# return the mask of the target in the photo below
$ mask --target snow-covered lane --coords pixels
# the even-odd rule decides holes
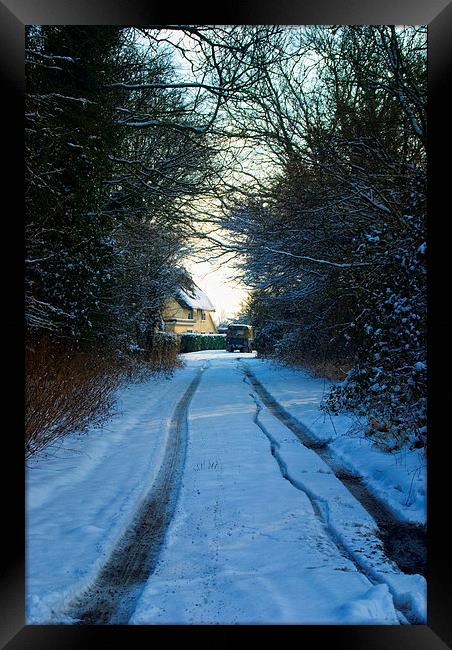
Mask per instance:
[[[121,556],[122,543],[136,516],[153,493],[163,466],[171,428],[183,396],[201,369],[205,369],[189,407],[187,450],[178,500],[156,563],[137,567],[138,583],[128,596],[119,621],[137,624],[237,624],[395,624],[402,621],[400,610],[412,615],[411,622],[421,622],[425,608],[425,580],[419,576],[404,576],[390,565],[375,535],[375,522],[337,478],[316,452],[303,446],[298,438],[260,402],[255,389],[247,382],[242,365],[250,365],[273,393],[289,391],[292,403],[307,404],[310,414],[319,416],[317,379],[283,376],[253,355],[208,351],[182,355],[186,365],[169,380],[159,379],[121,389],[119,412],[107,425],[80,437],[72,435],[48,455],[37,458],[27,473],[27,624],[74,623],[72,604],[91,585],[96,584],[115,554]],[[92,604],[97,617],[103,602]],[[116,602],[111,602],[113,615],[118,614]]]
[[[193,367],[210,357],[210,367],[204,374],[190,407],[188,448],[181,492],[174,517],[168,531],[165,545],[155,570],[149,579],[130,622],[137,624],[201,623],[384,624],[396,624],[398,619],[388,587],[384,584],[374,586],[338,547],[315,512],[307,495],[285,480],[271,451],[268,438],[254,421],[256,405],[235,358],[251,356],[211,352],[186,354],[184,359]]]

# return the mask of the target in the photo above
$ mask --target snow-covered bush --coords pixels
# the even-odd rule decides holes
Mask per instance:
[[[254,347],[257,352],[259,356],[265,357],[266,356],[270,356],[275,350],[277,338],[277,333],[268,324],[266,328],[265,326],[256,332],[254,339]]]
[[[388,448],[397,448],[404,444],[414,447],[426,446],[427,421],[426,304],[426,289],[425,246],[413,240],[409,244],[406,240],[394,257],[392,271],[374,289],[373,300],[369,304],[362,303],[363,319],[357,326],[360,333],[360,343],[357,348],[357,360],[346,379],[332,390],[324,405],[324,409],[360,411],[369,417],[368,432]]]
[[[177,335],[168,332],[160,331],[156,331],[147,336],[145,347],[138,348],[136,356],[138,363],[144,363],[143,370],[154,373],[170,373],[181,364],[178,358],[180,344]]]

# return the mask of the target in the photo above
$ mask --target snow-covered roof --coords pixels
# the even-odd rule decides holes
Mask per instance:
[[[178,292],[177,298],[181,300],[187,307],[194,309],[200,309],[208,311],[215,311],[215,308],[207,296],[194,282],[192,288],[180,288]]]

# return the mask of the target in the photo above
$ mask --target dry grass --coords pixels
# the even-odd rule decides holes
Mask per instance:
[[[75,431],[82,433],[92,426],[99,425],[111,416],[115,400],[116,390],[123,381],[145,381],[149,376],[161,373],[167,374],[183,364],[178,358],[178,346],[171,341],[156,339],[151,349],[135,355],[122,355],[104,350],[81,351],[69,342],[55,342],[45,337],[28,343],[26,351],[25,437],[26,457],[30,457],[54,442]]]
[[[178,358],[179,350],[179,345],[169,345],[159,340],[154,342],[153,348],[143,353],[143,359],[149,367],[150,372],[155,373],[171,373],[175,368],[183,366],[183,362]]]
[[[275,357],[290,367],[301,368],[310,373],[313,377],[320,378],[325,378],[334,381],[341,381],[345,378],[352,366],[350,361],[342,359],[340,360],[322,360],[303,354],[298,353],[294,349],[290,355],[278,356]]]
[[[74,431],[84,432],[89,426],[101,423],[110,415],[114,400],[114,394],[124,375],[124,369],[110,355],[103,353],[78,351],[72,344],[51,342],[44,338],[28,345],[26,352],[25,440],[27,457],[37,453],[49,444]]]
[[[351,366],[348,362],[332,361],[324,361],[322,362],[312,362],[304,364],[306,369],[315,377],[324,378],[335,381],[341,381],[345,378],[351,367]]]

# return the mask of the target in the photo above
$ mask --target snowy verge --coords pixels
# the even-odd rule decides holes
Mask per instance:
[[[292,484],[306,494],[317,507],[324,522],[331,535],[337,540],[353,559],[358,567],[373,581],[387,586],[393,597],[395,605],[405,613],[413,623],[426,623],[426,581],[421,575],[407,575],[401,572],[395,564],[386,557],[381,540],[376,536],[377,525],[371,516],[336,477],[325,462],[313,451],[301,444],[297,437],[261,404],[256,396],[254,396],[258,409],[257,422],[268,438],[272,446],[273,452],[284,474]]]
[[[132,384],[118,391],[118,413],[103,426],[94,428],[80,436],[76,432],[30,462],[26,474],[26,624],[66,623],[71,622],[63,613],[76,594],[90,585],[133,517],[137,509],[151,487],[161,462],[167,439],[169,421],[178,401],[195,375],[195,368],[182,368],[170,379],[152,379],[140,384]]]
[[[320,410],[321,400],[331,384],[328,380],[311,377],[307,372],[288,368],[269,360],[252,358],[246,360],[246,365],[257,379],[287,415],[308,429],[312,438],[327,443],[333,457],[343,468],[361,479],[370,491],[385,504],[395,517],[401,521],[424,525],[426,521],[426,461],[422,450],[403,450],[397,453],[387,453],[374,446],[371,440],[356,432],[356,418],[343,414],[329,417]]]

